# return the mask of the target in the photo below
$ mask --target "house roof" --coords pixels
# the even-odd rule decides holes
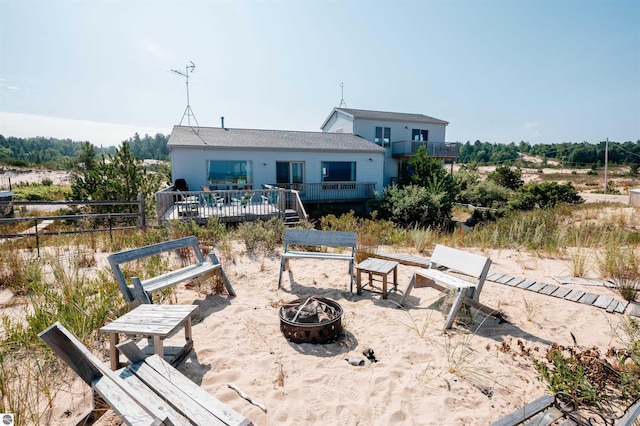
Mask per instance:
[[[257,149],[327,151],[353,151],[377,153],[384,153],[385,149],[361,137],[345,133],[332,133],[274,130],[240,129],[231,128],[174,126],[168,141],[167,146],[171,148],[180,147],[210,147],[240,149]]]
[[[329,120],[333,115],[335,111],[340,111],[356,119],[360,119],[386,121],[393,121],[417,123],[442,124],[446,126],[449,122],[421,114],[411,113],[405,113],[389,112],[342,108],[334,108],[328,118],[324,122],[320,128],[324,128]]]

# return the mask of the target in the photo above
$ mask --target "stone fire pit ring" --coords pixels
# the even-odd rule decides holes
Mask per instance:
[[[343,313],[343,309],[337,302],[323,297],[315,296],[300,298],[287,303],[280,307],[279,311],[280,323],[280,329],[285,338],[294,343],[305,343],[322,344],[331,342],[337,339],[342,332],[342,328],[341,321]]]

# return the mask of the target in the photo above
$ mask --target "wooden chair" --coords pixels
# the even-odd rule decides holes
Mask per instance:
[[[429,269],[419,269],[415,271],[401,301],[401,305],[405,306],[405,302],[414,287],[424,287],[429,286],[441,290],[453,289],[456,293],[454,301],[445,322],[445,329],[450,329],[457,314],[463,303],[483,309],[479,303],[479,297],[491,264],[491,259],[475,254],[437,244],[431,257],[431,265]],[[474,283],[453,275],[446,271],[440,270],[440,266],[456,272],[475,278]]]
[[[112,371],[105,365],[62,325],[57,322],[40,333],[39,337],[57,353],[85,383],[92,387],[94,395],[94,406],[75,424],[92,424],[105,412],[95,410],[96,400],[106,402],[122,419],[127,425],[180,425],[186,424],[207,425],[253,425],[251,421],[210,395],[157,355],[153,355],[145,359],[141,350],[131,341],[125,342],[118,347],[133,362],[129,366],[117,371]]]

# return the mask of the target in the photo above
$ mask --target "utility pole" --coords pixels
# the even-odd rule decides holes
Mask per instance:
[[[604,189],[605,199],[606,197],[608,185],[608,138],[606,139],[605,148],[605,155],[604,159],[605,163],[605,168],[604,175],[605,173],[604,180]]]

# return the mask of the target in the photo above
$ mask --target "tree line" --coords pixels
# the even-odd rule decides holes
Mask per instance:
[[[82,142],[69,139],[59,139],[48,137],[42,137],[20,138],[11,136],[7,137],[0,134],[0,163],[16,167],[42,167],[54,170],[66,170],[70,171],[74,169],[76,158],[82,150],[82,145],[91,142]],[[139,159],[169,160],[169,151],[167,147],[168,135],[158,134],[152,136],[145,134],[142,138],[137,133],[127,141],[132,156]],[[117,146],[99,147],[94,146],[95,156],[115,154]]]
[[[461,148],[458,163],[492,164],[521,165],[523,155],[537,156],[543,160],[552,159],[559,161],[563,166],[580,167],[598,167],[604,164],[605,158],[605,152],[608,156],[608,163],[631,166],[634,171],[640,166],[640,140],[635,142],[629,141],[621,143],[609,141],[608,146],[605,140],[595,144],[586,142],[578,143],[567,142],[548,144],[532,144],[522,141],[518,144],[513,142],[509,144],[501,144],[477,141],[472,143],[468,141]]]

